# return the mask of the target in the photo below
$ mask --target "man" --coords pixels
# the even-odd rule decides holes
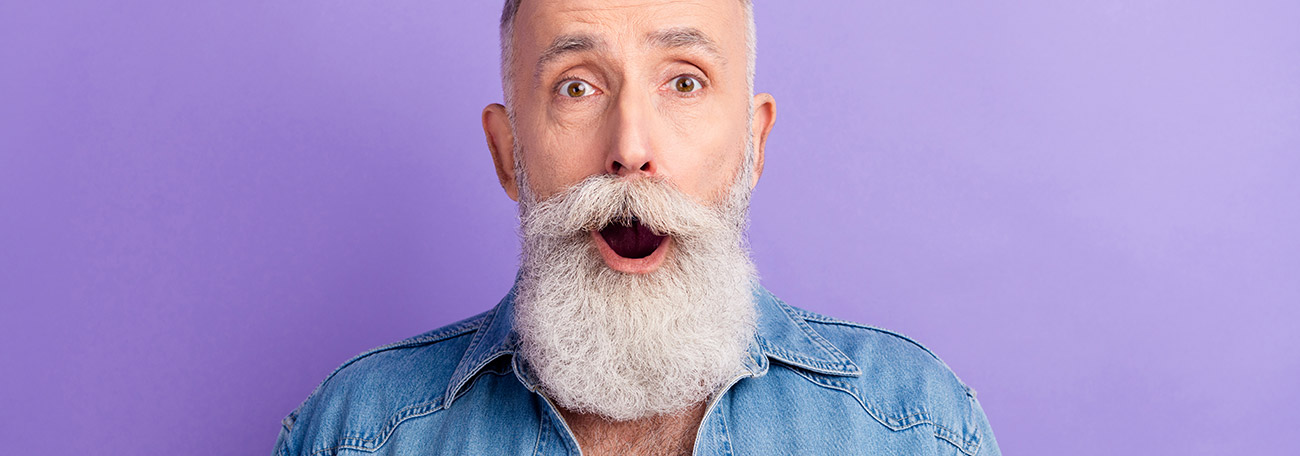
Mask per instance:
[[[775,101],[769,94],[753,94],[755,43],[751,4],[741,0],[632,1],[628,0],[508,0],[501,21],[504,105],[492,104],[483,111],[483,125],[498,177],[507,194],[519,202],[523,255],[514,289],[490,312],[359,356],[336,370],[283,424],[276,455],[369,454],[890,454],[999,455],[988,421],[972,393],[931,352],[897,334],[807,312],[785,304],[759,286],[743,238],[749,196],[762,171],[765,142],[775,120]]]

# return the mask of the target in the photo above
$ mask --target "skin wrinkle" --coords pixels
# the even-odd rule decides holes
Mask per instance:
[[[690,454],[707,399],[741,369],[755,330],[752,286],[757,279],[744,235],[750,194],[762,169],[762,149],[776,113],[770,94],[752,94],[753,40],[752,12],[747,1],[697,0],[610,5],[621,1],[525,2],[515,18],[502,15],[502,75],[507,107],[493,104],[484,109],[484,128],[502,186],[519,204],[522,251],[515,320],[523,363],[574,433],[584,454]],[[662,262],[654,269],[623,272],[606,263],[590,233],[632,216],[654,232],[670,236],[662,251]],[[561,80],[585,81],[589,90],[572,99],[557,89]],[[678,92],[671,83],[682,74],[697,79],[696,91]],[[746,59],[745,68],[725,63]]]
[[[692,27],[672,27],[648,34],[644,40],[647,47],[667,52],[672,51],[686,52],[691,56],[725,69],[728,62],[717,43],[700,30]],[[538,62],[535,67],[533,77],[535,87],[542,87],[547,67],[561,61],[571,55],[593,54],[598,55],[611,53],[608,44],[600,38],[585,34],[565,34],[554,39],[550,45],[539,54]],[[708,74],[713,73],[706,68],[700,68],[701,72]],[[690,55],[690,51],[699,52],[699,56]],[[692,64],[687,60],[678,60],[683,63]]]
[[[559,9],[559,12],[564,13],[602,12],[606,12],[622,10],[636,10],[643,9],[649,6],[659,6],[670,2],[673,0],[662,0],[626,5],[611,5],[603,7],[585,8]]]
[[[607,44],[598,38],[583,34],[571,34],[558,36],[546,49],[541,52],[535,69],[534,76],[535,83],[540,85],[545,68],[550,64],[561,59],[567,55],[588,52],[607,52]]]
[[[650,34],[645,41],[652,47],[663,49],[694,48],[702,50],[712,58],[725,65],[727,60],[716,43],[703,32],[693,27],[673,27]]]
[[[513,65],[515,60],[514,43],[514,18],[517,14],[517,10],[520,4],[520,0],[506,0],[501,20],[500,34],[501,50],[500,72],[502,79],[503,94],[505,98],[506,113],[514,122],[514,102]],[[746,67],[748,91],[752,94],[755,69],[756,65],[756,31],[752,9],[752,4],[750,0],[739,0],[745,11],[746,41]],[[596,21],[583,21],[579,22],[592,23]]]

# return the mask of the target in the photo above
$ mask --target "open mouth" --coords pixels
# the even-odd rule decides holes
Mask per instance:
[[[648,257],[658,249],[669,236],[657,235],[650,229],[634,218],[609,224],[600,230],[599,234],[614,253],[623,258],[636,259]]]

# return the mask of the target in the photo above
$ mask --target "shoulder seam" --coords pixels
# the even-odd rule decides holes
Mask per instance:
[[[905,335],[898,332],[878,327],[835,318],[811,312],[803,309],[795,308],[791,306],[798,314],[802,318],[807,321],[828,325],[844,326],[867,330],[880,333],[900,339],[918,347],[935,359],[943,363],[941,359],[931,350],[919,342]]]
[[[327,383],[331,380],[341,371],[347,367],[365,358],[378,353],[391,350],[429,344],[451,339],[476,330],[489,312],[485,312],[449,325],[425,334],[419,335],[397,342],[373,348],[354,356],[337,367],[323,380],[313,390],[289,416],[294,416],[308,403],[318,395]]]
[[[397,342],[373,348],[355,356],[336,368],[320,385],[325,384],[343,369],[360,360],[375,354],[396,349],[432,344],[460,336],[476,330],[486,316],[487,312],[464,320],[460,321],[433,333],[420,335]]]
[[[966,393],[968,402],[971,397],[971,390],[941,358],[927,347],[912,338],[897,332],[882,328],[830,317],[793,306],[787,306],[806,321],[827,325],[842,326],[865,330],[897,338],[921,349],[940,365]],[[972,435],[964,436],[930,418],[927,413],[926,419],[922,421],[936,427],[935,437],[956,447],[964,454],[973,455],[978,451],[981,439],[978,428]],[[870,407],[851,385],[843,383],[843,388],[822,383],[800,372],[799,375],[823,387],[842,391],[855,398],[872,417],[891,429],[899,430],[907,428],[898,428],[888,423]],[[971,417],[966,417],[967,422],[971,421]]]
[[[459,337],[477,330],[490,311],[465,319],[435,330],[400,341],[370,349],[355,356],[343,363],[327,376],[291,415],[296,415],[301,408],[317,396],[325,385],[344,369],[361,360],[375,354],[392,350],[427,345]],[[429,414],[440,409],[442,405],[441,397],[435,400],[408,406],[397,412],[384,427],[386,431],[408,419]],[[367,450],[365,444],[375,440],[356,436],[347,436],[341,441],[336,441],[334,446],[316,449],[310,454],[314,456],[326,451],[344,448]]]

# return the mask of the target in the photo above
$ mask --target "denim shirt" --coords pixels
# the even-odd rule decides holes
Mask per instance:
[[[890,454],[996,456],[1000,453],[989,424],[973,393],[935,355],[917,343],[897,333],[826,317],[785,304],[762,287],[756,287],[757,329],[743,370],[710,398],[694,444],[695,455]],[[521,358],[513,356],[519,344],[511,319],[515,293],[511,291],[495,308],[478,316],[393,344],[367,351],[340,366],[294,411],[284,418],[274,455],[580,455],[576,439]]]

